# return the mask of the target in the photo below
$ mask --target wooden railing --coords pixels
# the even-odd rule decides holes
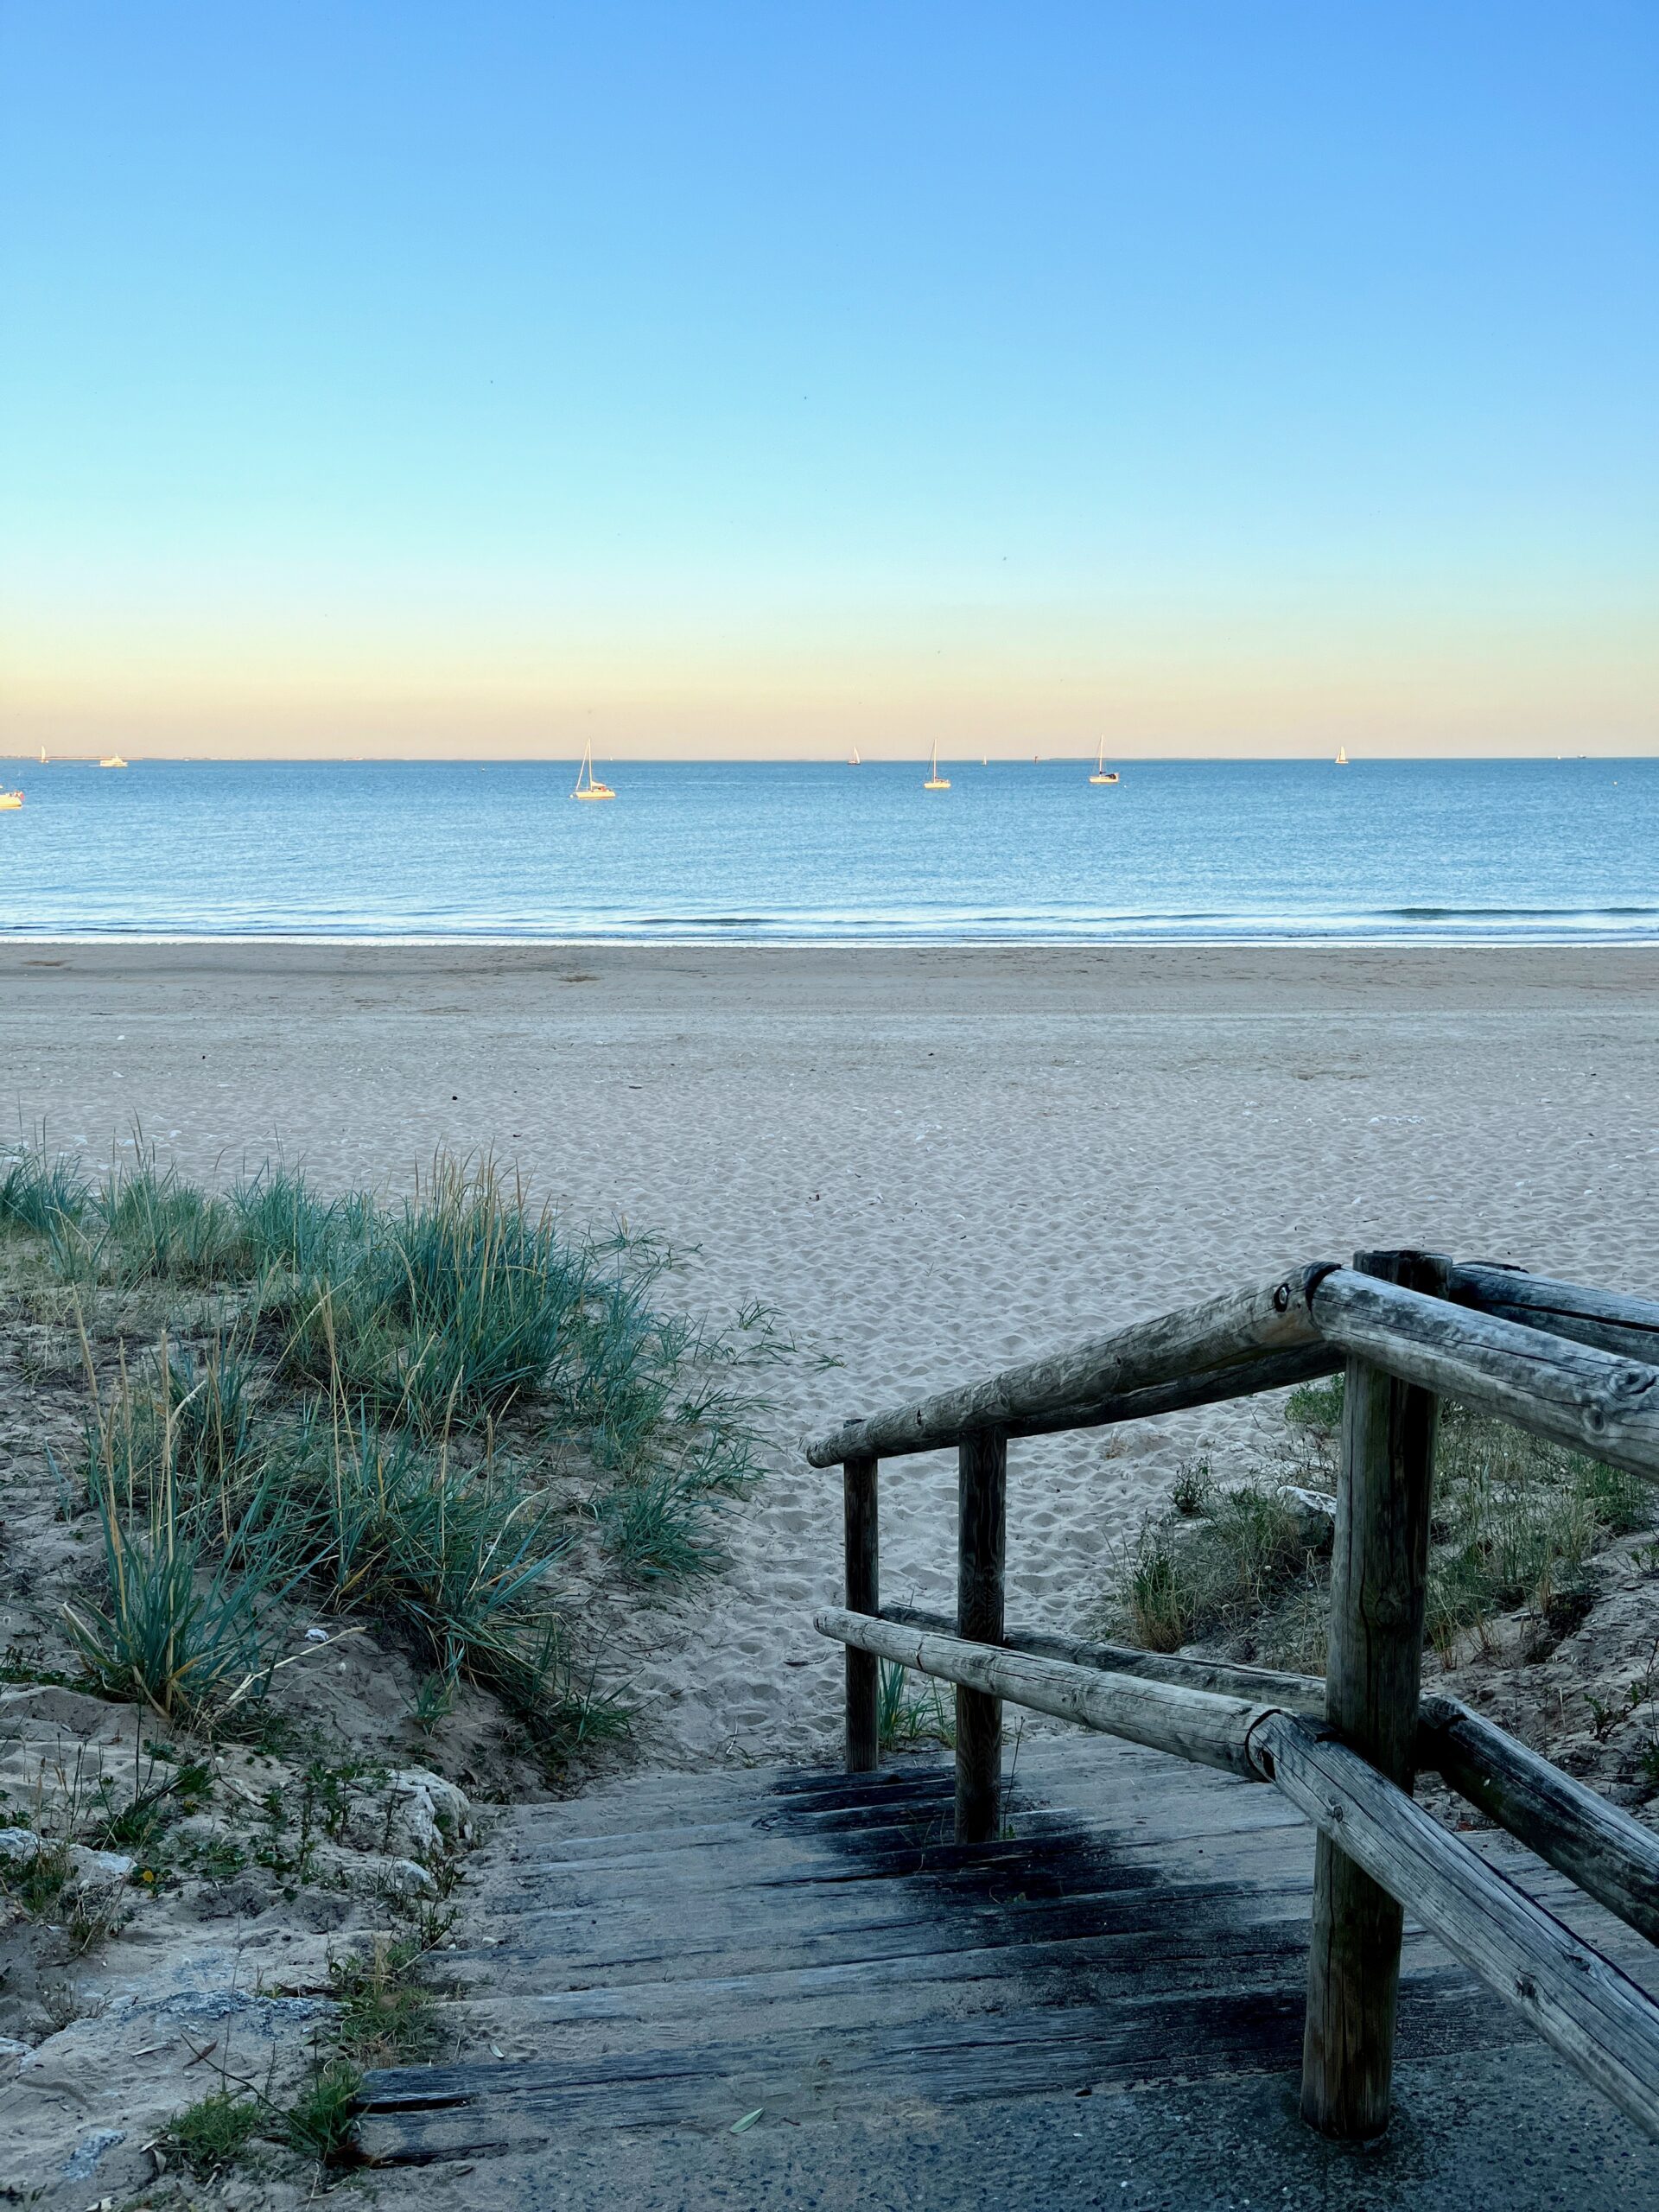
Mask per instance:
[[[846,1645],[846,1764],[855,1773],[879,1764],[878,1668],[889,1661],[957,1685],[957,1838],[972,1844],[999,1834],[1001,1704],[1008,1701],[1279,1788],[1318,1829],[1302,2090],[1304,2117],[1329,2134],[1363,2139],[1388,2120],[1403,1910],[1408,1910],[1649,2133],[1659,2138],[1659,2008],[1629,1977],[1567,1930],[1412,1801],[1416,1770],[1429,1769],[1650,1942],[1659,1942],[1659,1837],[1452,1698],[1421,1694],[1421,1655],[1436,1421],[1443,1395],[1659,1482],[1659,1304],[1428,1253],[1388,1250],[1296,1269],[1263,1288],[1185,1310],[837,1429],[808,1444],[809,1462],[844,1471],[846,1605],[817,1615],[817,1630]],[[1008,1440],[1105,1425],[1232,1398],[1342,1370],[1346,1377],[1325,1679],[1065,1640],[1005,1626],[1003,1575]],[[955,1620],[879,1601],[878,1465],[884,1459],[950,1446],[959,1452],[958,1592]]]

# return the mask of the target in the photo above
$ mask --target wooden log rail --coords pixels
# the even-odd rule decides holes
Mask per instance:
[[[1430,1693],[1419,1701],[1415,1754],[1416,1769],[1437,1773],[1453,1789],[1651,1942],[1659,1943],[1659,1835],[1451,1696]],[[1145,1652],[1134,1647],[1009,1630],[1001,1641],[1009,1652],[1210,1692],[1317,1719],[1325,1717],[1327,1686],[1321,1678],[1230,1662]],[[903,1605],[880,1608],[881,1621],[954,1637],[954,1623],[944,1615]]]
[[[1420,1694],[1430,1497],[1438,1407],[1444,1396],[1659,1482],[1659,1304],[1484,1263],[1401,1250],[1297,1268],[1262,1288],[1209,1301],[832,1431],[805,1446],[810,1463],[844,1471],[847,1606],[819,1614],[816,1625],[846,1646],[848,1764],[864,1771],[879,1763],[879,1669],[884,1660],[938,1676],[957,1688],[957,1839],[979,1841],[998,1833],[1001,1704],[1006,1700],[1281,1788],[1319,1831],[1303,2082],[1304,2116],[1339,2137],[1375,2134],[1388,2119],[1402,1909],[1409,1909],[1647,2131],[1659,2136],[1659,2007],[1422,1813],[1409,1796],[1417,1769],[1427,1767],[1650,1941],[1659,1942],[1659,1838],[1452,1699]],[[1096,1427],[1249,1395],[1339,1371],[1346,1376],[1326,1680],[1007,1630],[1001,1614],[1008,1440]],[[876,1514],[879,1460],[953,1446],[958,1451],[958,1602],[956,1619],[880,1602]]]
[[[1579,1941],[1330,1731],[1294,1712],[1209,1691],[1039,1658],[835,1608],[814,1617],[819,1633],[943,1681],[1228,1772],[1243,1780],[1274,1783],[1365,1876],[1432,1931],[1650,2135],[1659,2139],[1659,2006],[1600,1954]]]
[[[1230,1296],[1084,1343],[1051,1357],[1005,1370],[988,1379],[865,1420],[853,1421],[806,1445],[808,1463],[823,1468],[863,1455],[889,1458],[958,1446],[970,1434],[989,1429],[1011,1439],[1102,1425],[1264,1389],[1337,1370],[1343,1357],[1324,1340],[1308,1310],[1309,1277],[1329,1268],[1295,1270],[1257,1291]]]

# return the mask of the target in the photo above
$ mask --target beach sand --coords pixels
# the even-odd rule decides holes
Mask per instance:
[[[805,1355],[766,1376],[776,1405],[770,1481],[731,1521],[729,1571],[642,1615],[615,1662],[631,1679],[645,1755],[666,1764],[823,1751],[836,1726],[840,1660],[814,1637],[810,1614],[839,1586],[840,1486],[790,1449],[799,1433],[1135,1319],[1370,1244],[1418,1243],[1650,1292],[1659,1284],[1659,954],[1638,949],[835,949],[10,944],[0,947],[0,1094],[15,1128],[101,1161],[134,1130],[192,1175],[225,1177],[279,1153],[329,1185],[406,1187],[438,1147],[519,1163],[534,1192],[697,1248],[673,1294],[719,1313],[764,1300]],[[1221,1471],[1243,1471],[1262,1408],[1217,1408],[1109,1433],[1019,1444],[1011,1457],[1008,1611],[1011,1622],[1065,1628],[1085,1618],[1109,1559],[1188,1453],[1212,1450]],[[953,1587],[954,1463],[939,1454],[892,1465],[883,1476],[883,1592],[947,1602]]]

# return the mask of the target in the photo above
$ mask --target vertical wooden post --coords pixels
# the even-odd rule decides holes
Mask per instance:
[[[1003,1641],[1007,1440],[1001,1433],[982,1433],[967,1438],[959,1447],[957,1631],[961,1637],[998,1645]],[[956,1693],[956,1841],[967,1844],[993,1840],[1000,1831],[1001,1699],[958,1687]]]
[[[1352,1357],[1346,1366],[1328,1647],[1327,1719],[1344,1740],[1404,1790],[1413,1787],[1438,1398]],[[1318,1840],[1301,2101],[1304,2119],[1329,2135],[1357,2140],[1381,2133],[1389,2118],[1402,1916],[1400,1905],[1323,1834]],[[1355,1268],[1429,1295],[1445,1295],[1449,1262],[1440,1255],[1409,1250],[1357,1254]]]
[[[875,1457],[864,1455],[843,1462],[845,1551],[845,1604],[848,1611],[879,1614],[878,1465]],[[849,1773],[873,1772],[879,1767],[879,1662],[874,1655],[847,1647],[845,1654],[846,1695],[846,1764]]]

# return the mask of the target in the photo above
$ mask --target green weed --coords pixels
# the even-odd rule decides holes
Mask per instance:
[[[291,2148],[326,2166],[350,2163],[354,2143],[356,2107],[362,2086],[361,2070],[348,2060],[335,2058],[318,2064],[283,2120],[283,2134]]]
[[[162,2139],[162,2147],[170,2152],[199,2179],[209,2179],[237,2163],[251,2137],[261,2130],[262,2107],[255,2099],[227,2089],[210,2094],[174,2116]]]
[[[882,1661],[879,1670],[877,1713],[880,1748],[890,1750],[926,1742],[953,1748],[956,1738],[954,1705],[937,1681],[921,1678],[912,1681],[911,1670],[894,1662]]]
[[[426,2056],[437,2040],[438,2023],[432,1993],[422,1979],[426,1951],[418,1938],[377,1936],[366,1954],[355,1954],[330,1961],[330,1990],[340,2007],[339,2041],[349,2059],[365,2064],[397,2064]]]

